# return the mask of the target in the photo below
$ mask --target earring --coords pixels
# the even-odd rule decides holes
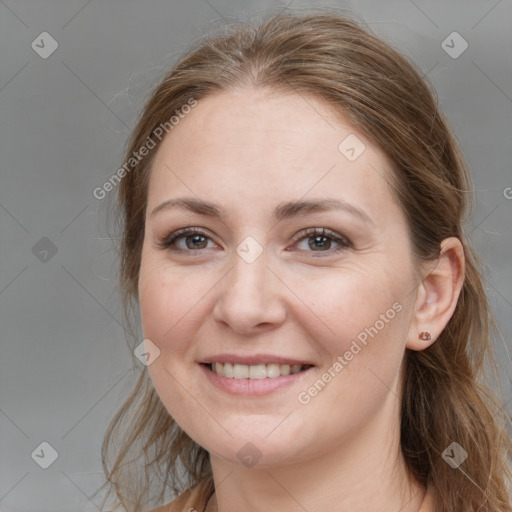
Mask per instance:
[[[432,338],[431,333],[428,331],[422,331],[419,335],[419,339],[425,341],[430,341]]]

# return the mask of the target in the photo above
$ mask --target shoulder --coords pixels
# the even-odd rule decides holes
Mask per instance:
[[[151,512],[203,512],[210,497],[214,490],[213,481],[211,475],[207,475],[195,485],[186,490],[171,502],[150,511]]]

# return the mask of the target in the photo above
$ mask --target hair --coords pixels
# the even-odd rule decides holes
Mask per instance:
[[[281,93],[295,93],[323,100],[380,148],[391,160],[393,191],[406,216],[415,263],[434,261],[439,255],[441,242],[448,237],[458,237],[465,252],[465,274],[462,290],[453,315],[435,343],[420,352],[406,349],[401,404],[401,450],[411,475],[423,485],[433,486],[436,512],[461,511],[511,512],[512,508],[509,495],[511,442],[505,427],[510,420],[502,403],[487,384],[486,369],[491,369],[500,390],[498,372],[492,351],[492,335],[497,328],[487,300],[478,259],[468,244],[463,225],[469,216],[472,187],[470,175],[457,143],[437,103],[434,90],[407,59],[356,21],[326,9],[321,12],[270,14],[255,24],[235,22],[193,44],[152,91],[129,141],[126,153],[126,162],[151,139],[157,146],[125,173],[119,185],[116,205],[121,233],[119,244],[120,271],[119,283],[122,294],[123,318],[134,343],[140,343],[141,335],[132,328],[138,316],[138,283],[149,181],[153,159],[161,142],[155,135],[155,128],[168,125],[173,115],[193,99],[198,102],[214,94],[254,87]],[[138,377],[133,390],[110,423],[102,445],[102,460],[109,493],[124,510],[142,511],[152,499],[152,488],[158,505],[170,489],[176,495],[205,478],[212,478],[208,452],[181,430],[162,404],[143,365],[137,364]],[[443,460],[442,452],[455,441],[469,453],[467,458],[456,470]]]

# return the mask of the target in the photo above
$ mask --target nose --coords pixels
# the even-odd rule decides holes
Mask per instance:
[[[228,326],[234,331],[240,334],[251,334],[274,328],[283,323],[286,316],[284,297],[285,287],[268,265],[265,249],[255,261],[247,262],[235,251],[231,262],[231,269],[225,277],[219,284],[218,294],[213,314],[216,321]]]

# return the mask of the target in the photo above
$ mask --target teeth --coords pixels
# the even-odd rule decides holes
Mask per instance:
[[[291,373],[294,374],[299,373],[301,371],[302,367],[302,365],[293,365],[291,368]]]
[[[232,363],[225,363],[224,365],[217,363],[216,363],[223,367],[223,375],[226,377],[230,378],[234,378],[234,368]]]
[[[229,378],[240,379],[251,379],[255,380],[289,375],[298,373],[303,369],[303,365],[298,364],[294,365],[282,364],[266,364],[249,365],[226,363],[220,363],[216,362],[211,365],[211,370],[219,375]]]
[[[249,374],[250,368],[246,365],[234,364],[233,367],[233,378],[238,379],[242,379],[249,378]],[[223,364],[221,363],[217,363],[217,366]]]
[[[252,365],[248,367],[249,373],[248,376],[251,379],[263,379],[267,377],[267,374],[266,365],[262,364],[258,365]],[[247,367],[248,366],[243,365],[246,369]],[[239,375],[236,372],[235,375]]]
[[[214,363],[213,366],[213,370],[218,374],[222,376],[224,376],[224,366],[220,363]]]
[[[281,366],[278,364],[269,364],[267,365],[266,366],[266,376],[269,378],[277,377],[284,374],[281,370]],[[284,370],[285,365],[282,365],[282,366]]]

